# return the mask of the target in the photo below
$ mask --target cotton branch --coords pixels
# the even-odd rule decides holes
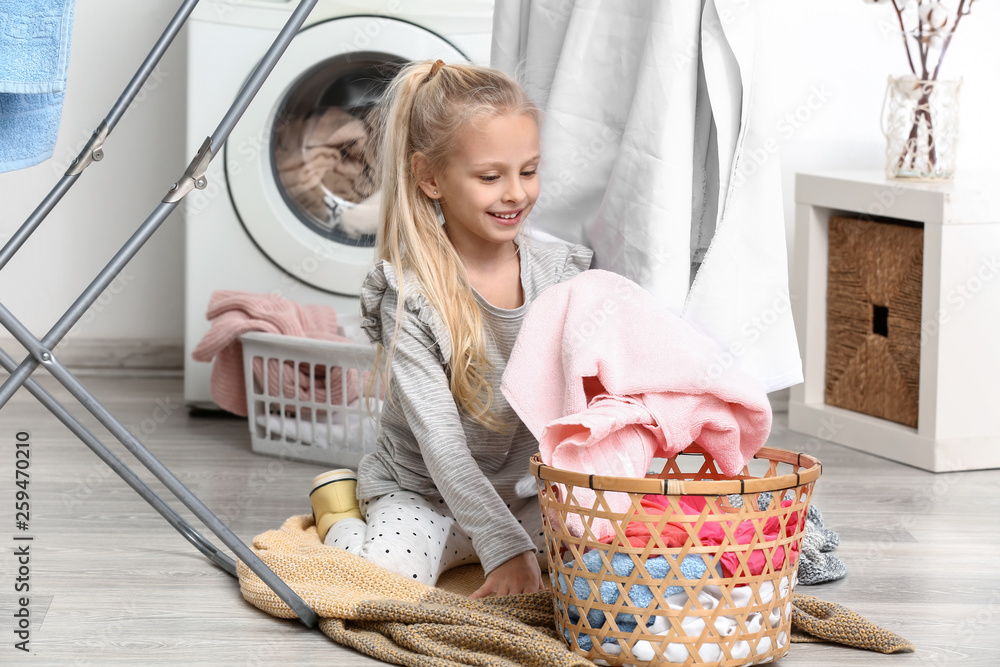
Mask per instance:
[[[917,41],[920,54],[921,70],[921,74],[919,78],[926,81],[928,77],[927,64],[927,59],[930,49],[930,35],[925,39],[923,31],[923,22],[920,15],[920,6],[925,0],[918,0],[918,6],[917,11],[918,15],[917,22]]]
[[[946,37],[938,58],[938,61],[933,73],[931,80],[937,80],[938,74],[946,52],[954,34],[962,17],[970,13],[974,0],[970,0],[967,9],[965,6],[966,0],[960,0],[959,4],[956,11],[956,17],[951,29]]]
[[[902,39],[903,39],[909,65],[912,73],[916,76],[916,72],[914,63],[907,38],[907,34],[903,19],[901,7],[898,5],[897,0],[891,0],[894,9],[896,13],[901,30]]]

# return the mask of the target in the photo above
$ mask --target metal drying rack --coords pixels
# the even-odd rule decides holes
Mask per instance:
[[[20,364],[0,348],[0,364],[11,374],[0,388],[0,410],[20,387],[24,387],[208,559],[236,578],[236,563],[187,522],[30,375],[40,366],[45,368],[162,483],[251,570],[281,598],[307,627],[315,627],[318,619],[314,611],[164,465],[57,359],[53,350],[189,192],[207,187],[205,171],[318,1],[301,0],[211,136],[207,137],[182,175],[124,245],[43,338],[38,339],[0,302],[0,322],[29,353]],[[199,0],[184,0],[119,98],[65,174],[0,251],[0,271],[91,164],[104,159],[104,143],[191,14]]]

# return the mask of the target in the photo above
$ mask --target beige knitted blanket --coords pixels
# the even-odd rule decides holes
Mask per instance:
[[[470,600],[463,595],[413,582],[341,550],[328,548],[320,542],[311,515],[290,517],[279,530],[270,531],[256,537],[252,546],[259,557],[319,615],[321,631],[336,641],[382,661],[417,667],[452,667],[456,665],[564,667],[592,665],[587,660],[569,651],[554,630],[551,596],[546,592],[524,595]],[[248,602],[274,616],[291,619],[295,613],[241,562],[237,563],[241,592]]]
[[[319,615],[321,630],[335,641],[386,662],[415,667],[455,667],[465,665],[489,667],[531,667],[588,666],[594,664],[569,650],[554,629],[552,596],[549,592],[472,600],[465,597],[482,582],[482,568],[467,566],[445,574],[436,589],[405,579],[346,552],[322,545],[310,515],[290,517],[281,528],[258,535],[253,542],[254,552]],[[832,641],[886,653],[913,649],[911,644],[847,609],[806,596],[795,595],[792,641]],[[242,562],[237,562],[241,591],[247,602],[276,617],[294,618],[292,610]]]

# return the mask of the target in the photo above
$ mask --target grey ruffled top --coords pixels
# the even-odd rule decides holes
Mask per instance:
[[[525,303],[516,309],[498,309],[475,292],[486,330],[486,351],[493,368],[489,378],[493,391],[493,413],[515,428],[500,434],[479,425],[459,410],[449,390],[450,337],[438,313],[424,295],[415,276],[404,276],[404,306],[392,366],[391,394],[384,402],[375,449],[360,462],[358,497],[371,498],[401,490],[416,492],[431,500],[442,499],[470,538],[486,573],[516,555],[535,550],[533,542],[505,505],[513,499],[536,495],[535,484],[528,471],[528,458],[537,451],[537,442],[500,393],[500,381],[524,315],[538,293],[589,268],[593,253],[586,247],[526,240],[520,245],[521,277]],[[362,327],[370,339],[389,348],[395,327],[399,287],[396,268],[384,260],[377,263],[366,277],[361,293]]]

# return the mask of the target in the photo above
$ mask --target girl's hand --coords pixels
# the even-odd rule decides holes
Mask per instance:
[[[501,596],[535,592],[543,589],[540,569],[535,554],[531,552],[525,552],[501,564],[489,573],[483,586],[470,595],[470,599],[479,599],[487,596],[492,593]]]

